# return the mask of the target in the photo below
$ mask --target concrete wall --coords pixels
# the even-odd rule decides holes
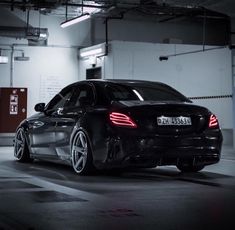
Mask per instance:
[[[203,29],[201,21],[173,21],[161,23],[153,20],[144,20],[125,18],[125,20],[109,20],[109,40],[119,40],[132,42],[112,42],[112,50],[108,57],[97,58],[97,66],[102,66],[102,78],[119,78],[146,79],[166,82],[190,97],[201,96],[232,95],[231,66],[231,52],[227,49],[170,58],[167,62],[160,62],[158,58],[161,55],[171,54],[203,48],[201,46],[162,44],[157,44],[171,41],[189,44],[202,44],[203,38]],[[60,24],[65,19],[61,17],[39,15],[38,11],[31,11],[29,24],[36,27],[49,28],[48,47],[28,47],[26,38],[19,40],[8,38],[0,37],[0,48],[10,48],[3,45],[16,44],[15,48],[24,50],[26,56],[31,57],[29,62],[14,62],[13,87],[28,87],[29,92],[28,109],[28,115],[33,114],[33,107],[35,103],[48,100],[53,93],[69,83],[85,78],[85,70],[93,67],[89,61],[78,62],[77,55],[77,47],[85,47],[105,41],[105,27],[104,20],[88,20],[68,28],[61,29]],[[219,116],[220,122],[224,129],[231,129],[232,120],[232,99],[230,97],[221,99],[207,99],[194,102],[207,106]],[[12,11],[0,8],[0,26],[25,26],[26,12],[16,10]],[[214,45],[223,44],[225,38],[226,30],[223,23],[208,22],[206,29],[206,43]],[[10,87],[10,64],[1,64],[0,69],[0,87]],[[10,51],[4,51],[4,55],[10,56]],[[21,54],[16,52],[15,55],[19,56]]]
[[[159,61],[159,56],[191,51],[200,50],[203,48],[197,45],[184,45],[162,44],[147,43],[131,42],[115,41],[111,43],[111,51],[107,57],[100,59],[97,65],[103,68],[103,75],[105,78],[124,79],[143,79],[164,82],[174,87],[188,97],[201,97],[197,100],[193,100],[195,103],[207,107],[218,116],[222,129],[233,129],[232,104],[232,81],[231,58],[231,52],[228,48],[220,49],[174,57],[170,57],[168,61]],[[91,68],[89,59],[80,61],[80,75],[83,80],[85,77],[85,68]],[[227,95],[229,97],[222,97]]]
[[[156,19],[145,17],[140,17],[140,19],[137,15],[135,20],[132,15],[132,19],[124,17],[124,19],[118,20],[117,19],[108,21],[108,37],[109,41],[117,40],[128,41],[142,42],[159,43],[168,43],[172,40],[185,44],[203,44],[203,24],[202,20],[197,19],[193,19],[187,18],[183,20],[174,20],[167,22],[160,22]],[[221,45],[225,44],[227,39],[228,33],[228,29],[225,23],[218,20],[209,20],[206,22],[205,35],[205,43],[209,45]],[[92,39],[93,44],[97,44],[105,42],[105,26],[104,19],[95,19],[92,26],[93,30]]]

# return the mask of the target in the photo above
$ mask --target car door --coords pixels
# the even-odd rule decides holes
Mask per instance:
[[[65,88],[50,101],[47,105],[43,113],[41,113],[37,116],[35,116],[35,119],[30,119],[29,124],[29,135],[32,154],[38,157],[40,156],[50,158],[58,158],[56,151],[56,147],[55,128],[57,124],[58,120],[57,114],[64,106],[70,99],[73,93],[74,87],[70,86]]]
[[[95,101],[95,94],[93,86],[87,83],[81,83],[76,85],[73,91],[73,94],[70,99],[65,105],[57,110],[56,117],[55,135],[56,149],[57,154],[60,159],[70,161],[70,139],[75,125],[78,124],[79,126],[79,121],[86,115],[87,109],[93,106]]]

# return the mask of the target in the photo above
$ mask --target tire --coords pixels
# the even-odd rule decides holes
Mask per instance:
[[[30,155],[28,145],[27,143],[25,131],[24,132],[23,128],[19,128],[16,133],[15,135],[14,146],[14,155],[20,163],[21,162],[32,162],[32,158],[31,160]]]
[[[91,174],[94,170],[93,161],[92,152],[89,139],[87,134],[82,130],[79,130],[75,135],[72,142],[71,147],[71,155],[72,165],[75,172],[80,175],[87,175]]]
[[[204,165],[200,165],[184,164],[181,164],[177,165],[177,168],[182,172],[198,172],[202,170],[205,166]]]

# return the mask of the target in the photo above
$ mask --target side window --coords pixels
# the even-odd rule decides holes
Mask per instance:
[[[70,101],[70,99],[73,93],[73,88],[69,87],[71,88],[68,88],[63,90],[52,99],[48,104],[46,108],[47,112],[49,112],[49,113],[54,111],[58,109],[58,108],[62,108],[67,105]]]
[[[69,105],[69,106],[73,106],[77,107],[82,106],[86,106],[93,105],[95,101],[94,93],[93,90],[92,86],[84,84],[82,85],[78,85],[80,86],[75,87],[74,94],[71,99]]]

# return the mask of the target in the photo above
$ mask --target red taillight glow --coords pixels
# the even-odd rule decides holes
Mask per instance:
[[[211,116],[210,114],[209,127],[210,128],[214,128],[219,126],[218,120],[216,116],[213,114]]]
[[[115,112],[113,112],[109,114],[110,121],[115,125],[120,126],[124,126],[129,127],[136,128],[137,126],[133,120],[128,116],[124,114]]]

